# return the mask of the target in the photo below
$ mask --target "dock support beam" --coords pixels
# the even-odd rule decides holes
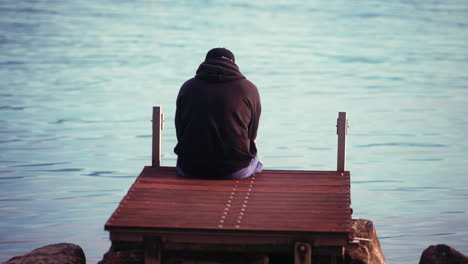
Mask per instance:
[[[312,248],[310,243],[298,242],[295,243],[294,252],[294,264],[311,264],[312,262],[311,258],[312,256]]]
[[[144,252],[145,264],[161,264],[161,249],[160,251],[161,244],[158,240],[149,238],[146,238],[144,242]]]
[[[337,122],[338,145],[337,164],[337,171],[340,172],[344,172],[345,170],[346,148],[346,138],[348,127],[347,113],[345,112],[339,112],[339,116]]]
[[[162,108],[161,106],[154,106],[153,108],[152,125],[152,166],[155,167],[160,167],[161,165],[161,148],[163,124],[164,120]]]

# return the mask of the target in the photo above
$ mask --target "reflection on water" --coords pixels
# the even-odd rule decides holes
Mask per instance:
[[[351,2],[333,1],[312,2],[228,1],[83,1],[5,0],[0,2],[0,250],[0,262],[43,245],[65,241],[82,245],[90,263],[96,263],[109,246],[108,235],[103,229],[104,224],[144,165],[150,164],[151,106],[163,104],[166,115],[163,148],[163,165],[175,165],[175,132],[173,124],[175,98],[182,82],[191,77],[208,49],[222,45],[233,50],[241,69],[258,87],[262,97],[263,110],[258,142],[261,159],[267,168],[334,170],[336,155],[335,123],[338,111],[347,111],[350,119],[347,163],[352,175],[352,206],[356,217],[372,219],[375,224],[389,263],[415,263],[426,246],[445,242],[468,255],[466,170],[468,114],[466,106],[468,97],[467,52],[468,5],[462,0],[438,1]]]

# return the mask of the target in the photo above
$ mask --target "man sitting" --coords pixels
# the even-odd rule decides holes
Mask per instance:
[[[185,82],[180,89],[177,99],[176,106],[175,124],[178,143],[173,150],[178,156],[176,170],[181,177],[195,178],[220,179],[242,179],[262,171],[263,165],[258,161],[256,143],[255,143],[261,110],[260,96],[255,85],[244,77],[235,63],[235,58],[232,52],[224,48],[216,48],[209,51],[204,62],[199,66],[195,77]]]

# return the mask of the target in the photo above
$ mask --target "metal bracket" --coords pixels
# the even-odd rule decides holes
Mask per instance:
[[[339,112],[339,117],[337,120],[337,127],[338,141],[337,162],[337,171],[339,172],[343,172],[345,171],[346,149],[346,137],[348,129],[348,124],[347,113],[345,112]]]
[[[162,106],[154,106],[153,108],[152,129],[152,166],[155,167],[160,167],[161,165],[161,155],[162,131],[164,127],[164,117],[163,113]]]
[[[312,260],[311,261],[312,253],[312,247],[310,243],[302,242],[297,242],[295,243],[294,252],[294,264],[311,264]]]

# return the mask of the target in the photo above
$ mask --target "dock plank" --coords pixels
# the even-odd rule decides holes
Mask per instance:
[[[261,173],[243,180],[212,180],[188,179],[179,177],[173,167],[145,167],[104,227],[111,232],[144,228],[145,232],[163,230],[195,230],[214,233],[221,233],[227,230],[233,230],[255,232],[275,232],[340,233],[345,234],[349,232],[351,223],[350,194],[350,172],[319,171],[265,170]]]

